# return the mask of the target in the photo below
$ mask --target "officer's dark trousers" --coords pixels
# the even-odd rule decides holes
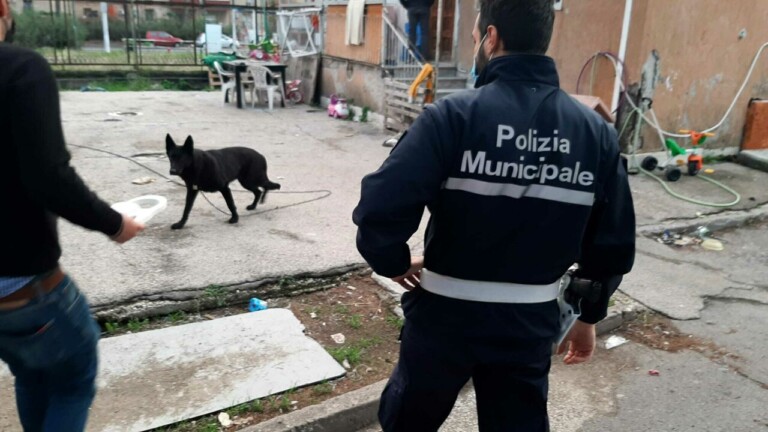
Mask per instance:
[[[551,362],[551,345],[556,334],[558,309],[555,301],[537,304],[503,304],[472,302],[447,298],[418,288],[403,295],[403,308],[406,318],[401,338],[401,349],[399,361],[383,393],[379,410],[379,420],[385,432],[436,432],[451,411],[459,392],[471,377],[476,393],[480,432],[544,432],[549,430],[547,411],[548,375]]]

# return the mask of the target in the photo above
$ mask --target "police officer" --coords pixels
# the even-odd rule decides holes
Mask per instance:
[[[437,431],[450,412],[461,389],[471,377],[476,393],[480,431],[548,431],[547,397],[552,345],[559,331],[557,298],[560,279],[575,262],[580,266],[576,276],[595,282],[599,290],[592,302],[582,301],[582,314],[559,349],[567,365],[585,362],[591,357],[595,344],[595,323],[605,317],[609,299],[633,264],[635,229],[634,210],[624,164],[620,157],[616,132],[598,116],[561,90],[554,61],[544,55],[550,42],[554,19],[551,0],[479,0],[480,11],[473,34],[476,52],[477,89],[450,96],[425,109],[378,171],[363,178],[361,198],[352,218],[358,226],[357,244],[359,251],[377,273],[391,278],[408,289],[401,300],[406,318],[399,361],[383,393],[378,417],[385,431]],[[407,241],[419,227],[425,206],[432,215],[426,230],[424,258],[411,256]]]

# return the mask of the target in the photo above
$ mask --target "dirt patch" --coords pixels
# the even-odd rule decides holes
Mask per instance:
[[[290,309],[305,327],[305,333],[317,341],[338,361],[348,367],[345,377],[257,400],[226,410],[233,424],[225,429],[218,421],[218,413],[162,428],[157,431],[193,432],[234,431],[256,424],[285,413],[319,403],[336,396],[368,385],[386,378],[390,375],[399,355],[398,335],[403,322],[392,311],[393,301],[380,298],[381,289],[368,274],[352,276],[325,290],[288,298],[270,300],[270,307],[284,307]],[[209,319],[245,312],[244,307],[218,309],[191,316],[186,315],[181,319],[185,322]],[[340,334],[344,334],[344,343],[338,343],[333,338]],[[146,322],[148,328],[162,323]]]
[[[655,349],[662,350],[674,353],[684,350],[690,350],[700,352],[715,362],[722,363],[726,360],[740,360],[739,356],[731,353],[711,341],[681,332],[670,319],[651,313],[646,313],[623,327],[622,332],[628,339]]]

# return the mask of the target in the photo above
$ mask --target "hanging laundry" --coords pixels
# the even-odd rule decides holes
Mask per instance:
[[[346,45],[362,45],[364,40],[364,24],[365,0],[349,0],[346,11],[346,24],[345,41]]]

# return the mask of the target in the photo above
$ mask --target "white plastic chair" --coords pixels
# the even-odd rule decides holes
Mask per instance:
[[[236,94],[236,85],[235,74],[230,72],[225,72],[218,61],[214,62],[214,66],[219,77],[221,83],[221,87],[223,98],[223,104],[226,104],[228,91],[230,93],[230,102],[235,100]]]
[[[256,102],[258,102],[258,92],[262,91],[266,92],[269,109],[273,111],[275,90],[280,90],[279,94],[284,98],[282,85],[279,77],[275,77],[266,67],[256,65],[249,67],[249,71],[253,79],[253,85],[251,88],[251,95],[252,107],[255,107]]]

